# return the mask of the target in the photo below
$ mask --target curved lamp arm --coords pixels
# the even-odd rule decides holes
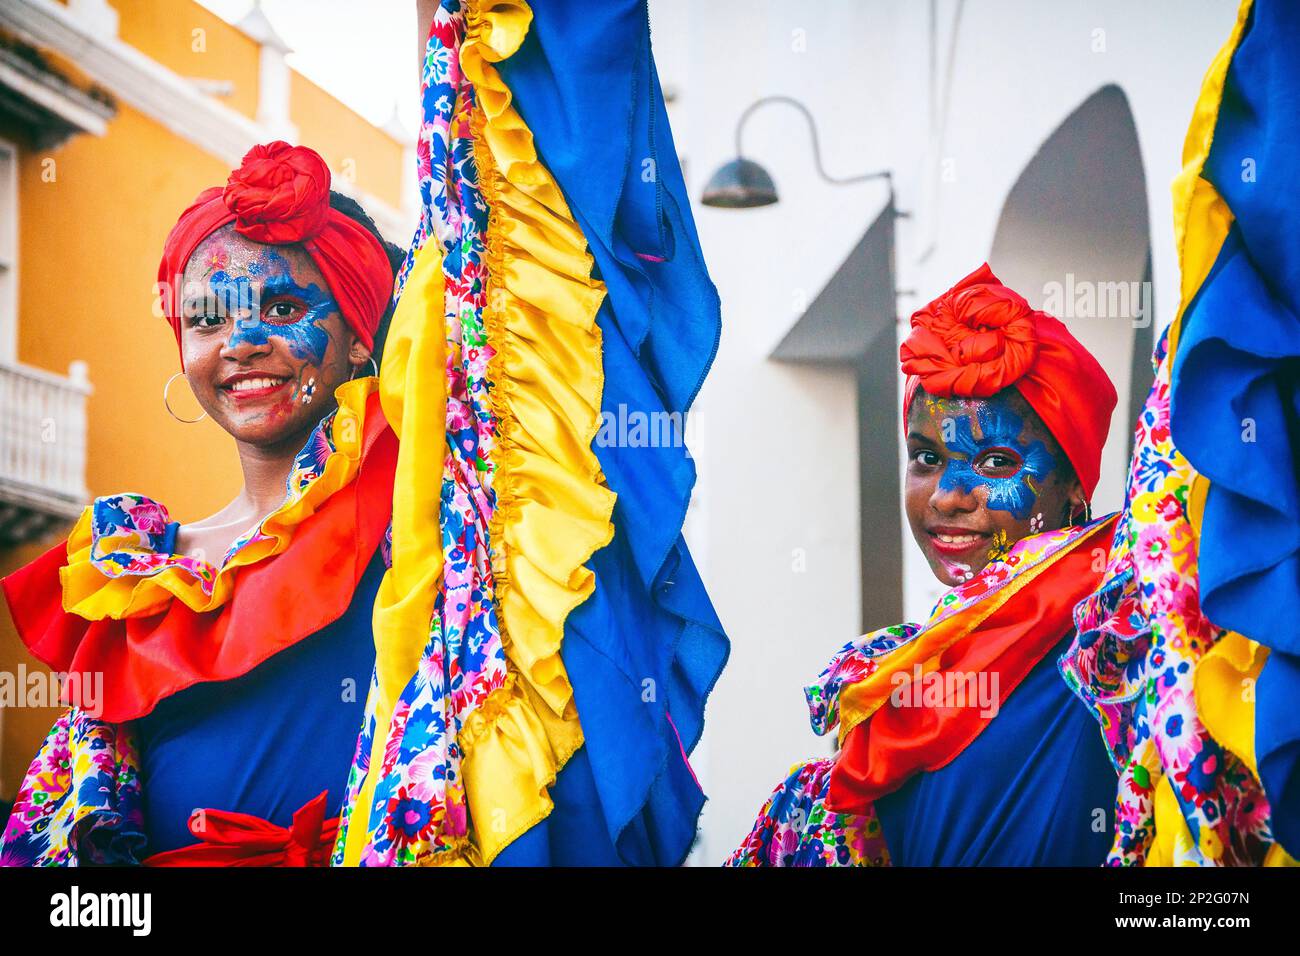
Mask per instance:
[[[822,179],[831,184],[846,184],[881,179],[892,180],[891,171],[885,170],[847,177],[834,177],[827,173],[823,166],[818,135],[814,118],[806,106],[792,97],[781,95],[773,95],[761,98],[747,107],[738,120],[735,137],[737,157],[743,158],[742,136],[745,123],[756,110],[766,105],[774,103],[784,103],[797,109],[806,119],[809,127],[814,161],[818,173]]]

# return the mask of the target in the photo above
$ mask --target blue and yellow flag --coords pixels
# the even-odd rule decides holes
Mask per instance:
[[[1270,801],[1276,838],[1294,851],[1300,843],[1300,719],[1293,703],[1300,686],[1300,240],[1300,55],[1300,6],[1290,0],[1243,0],[1232,35],[1207,73],[1184,147],[1184,169],[1174,186],[1176,239],[1182,275],[1181,304],[1170,337],[1173,364],[1170,419],[1174,443],[1200,476],[1193,486],[1191,516],[1199,534],[1198,559],[1201,607],[1208,620],[1270,649],[1255,692],[1254,745],[1260,778]]]
[[[1251,638],[1300,654],[1300,321],[1300,125],[1300,6],[1281,0],[1245,0],[1233,34],[1206,79],[1185,148],[1184,171],[1175,184],[1176,232],[1183,278],[1182,303],[1175,328],[1171,422],[1175,443],[1208,484],[1201,521],[1200,571],[1202,606],[1211,621]]]

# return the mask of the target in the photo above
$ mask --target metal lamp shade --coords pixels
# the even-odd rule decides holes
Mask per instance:
[[[779,201],[773,179],[764,168],[755,162],[739,157],[719,168],[712,176],[704,189],[701,202],[706,206],[726,208],[753,208],[773,204]]]

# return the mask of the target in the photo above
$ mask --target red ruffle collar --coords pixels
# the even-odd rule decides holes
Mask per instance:
[[[174,599],[162,612],[146,616],[90,621],[64,610],[60,571],[68,559],[67,542],[61,542],[33,562],[0,581],[19,634],[31,654],[60,674],[102,675],[103,698],[91,715],[115,724],[147,715],[159,701],[196,683],[234,679],[341,617],[391,521],[393,479],[398,443],[381,410],[377,393],[366,401],[361,466],[355,479],[334,493],[295,529],[284,551],[239,570],[238,585],[221,608],[199,612]],[[87,682],[84,678],[67,683],[71,692]]]

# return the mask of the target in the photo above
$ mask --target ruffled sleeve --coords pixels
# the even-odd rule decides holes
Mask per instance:
[[[1300,855],[1300,724],[1294,715],[1300,648],[1300,460],[1295,375],[1300,352],[1300,255],[1293,235],[1300,199],[1291,185],[1300,175],[1300,135],[1292,119],[1300,85],[1300,69],[1289,45],[1300,32],[1300,8],[1282,1],[1242,2],[1233,31],[1206,74],[1184,146],[1184,167],[1174,189],[1175,230],[1181,273],[1181,302],[1169,336],[1169,433],[1191,476],[1186,513],[1195,556],[1183,588],[1197,592],[1200,612],[1220,636],[1196,664],[1194,701],[1213,745],[1244,765],[1247,780],[1227,790],[1227,807],[1234,807],[1234,793],[1262,789],[1258,812],[1233,839],[1238,845],[1260,834],[1255,853],[1272,862]],[[1202,827],[1187,810],[1200,802],[1175,788],[1178,804],[1189,818],[1193,843]],[[1221,764],[1213,747],[1204,762]]]
[[[729,867],[890,866],[889,852],[873,807],[860,815],[835,813],[826,807],[833,760],[816,760],[794,766],[787,778],[778,785],[761,809],[750,832],[742,843],[723,864]]]
[[[603,819],[604,836],[622,861],[675,865],[689,852],[705,797],[686,760],[702,733],[706,701],[727,659],[729,645],[681,531],[695,480],[695,464],[685,445],[687,414],[716,353],[721,329],[719,298],[705,266],[652,55],[646,3],[635,0],[587,3],[576,0],[550,0],[534,6],[527,34],[515,52],[498,63],[498,72],[585,241],[606,294],[594,318],[600,338],[600,429],[592,449],[609,488],[618,495],[613,512],[614,539],[591,556],[595,590],[567,619],[561,655],[574,688]],[[497,3],[484,10],[523,6]]]
[[[514,839],[551,812],[548,788],[583,740],[573,690],[560,653],[566,615],[591,594],[595,578],[583,563],[610,538],[613,500],[589,446],[599,424],[600,336],[593,317],[605,293],[559,190],[540,162],[493,64],[514,50],[528,29],[527,7],[498,4],[483,10],[444,4],[434,22],[425,72],[426,120],[421,144],[427,215],[413,245],[381,372],[387,411],[402,439],[394,511],[394,566],[381,591],[376,620],[380,663],[372,716],[377,729],[354,798],[369,813],[362,828],[350,821],[341,840],[344,863],[489,863]],[[392,811],[415,805],[426,825],[411,833],[396,824]],[[412,772],[427,765],[442,768],[435,786],[404,787]],[[451,684],[431,671],[450,666]],[[428,478],[441,472],[442,488]]]
[[[143,859],[146,840],[143,827],[138,754],[127,729],[91,718],[72,707],[60,715],[27,771],[0,842],[0,866],[137,865]]]

